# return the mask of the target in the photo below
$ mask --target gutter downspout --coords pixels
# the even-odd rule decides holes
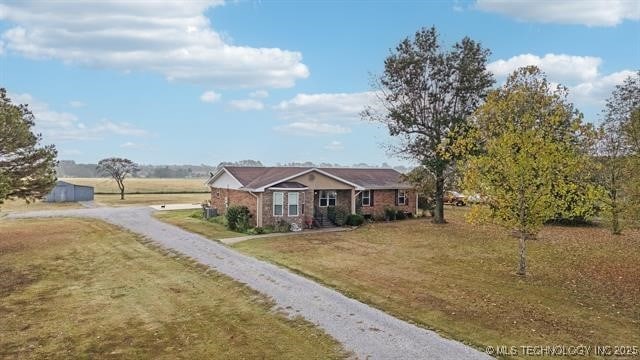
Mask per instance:
[[[250,191],[247,192],[256,198],[256,226],[258,227],[262,227],[262,210],[260,202],[260,197],[252,192]]]

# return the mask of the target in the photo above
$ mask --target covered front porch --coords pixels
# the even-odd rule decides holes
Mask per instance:
[[[332,227],[341,224],[341,217],[345,217],[356,212],[356,203],[355,199],[357,195],[356,191],[352,189],[328,189],[324,190],[320,189],[313,190],[313,214],[314,226],[319,227]]]

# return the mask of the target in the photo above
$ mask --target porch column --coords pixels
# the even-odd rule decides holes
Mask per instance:
[[[356,203],[355,199],[356,195],[355,193],[355,189],[351,189],[351,214],[355,214],[356,212]]]

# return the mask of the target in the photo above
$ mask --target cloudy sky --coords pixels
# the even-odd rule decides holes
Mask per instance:
[[[32,1],[0,1],[0,87],[5,87],[15,102],[28,103],[37,117],[37,127],[46,142],[57,144],[61,158],[91,163],[108,156],[124,156],[145,164],[202,163],[255,159],[271,165],[277,162],[306,161],[339,163],[404,164],[384,151],[390,140],[384,128],[360,120],[358,113],[373,99],[370,86],[371,74],[379,74],[390,48],[423,26],[436,25],[446,45],[468,35],[492,51],[489,67],[500,83],[515,68],[532,63],[544,69],[551,81],[569,86],[572,99],[588,121],[597,122],[602,103],[612,88],[640,66],[640,1],[611,0],[547,1],[528,0],[426,1],[346,1],[293,2],[289,1],[102,1],[98,2]]]

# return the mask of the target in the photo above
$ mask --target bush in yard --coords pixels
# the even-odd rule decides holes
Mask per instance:
[[[345,207],[339,206],[341,207],[336,207],[335,212],[335,216],[334,223],[339,226],[344,226],[346,222],[347,218],[350,214],[350,211]]]
[[[385,207],[384,210],[384,217],[386,221],[392,221],[396,220],[396,214],[397,212],[395,208],[389,207]]]
[[[232,206],[227,209],[225,216],[227,222],[227,226],[230,230],[234,231],[243,232],[247,231],[250,227],[250,221],[251,215],[249,209],[245,206]]]
[[[396,219],[399,220],[404,220],[408,217],[407,216],[404,211],[398,210],[396,213]]]
[[[287,221],[280,219],[273,227],[274,232],[289,232],[290,230],[290,225]]]
[[[373,220],[377,222],[380,221],[386,221],[386,216],[384,211],[377,211],[373,216]]]
[[[363,224],[365,220],[364,216],[360,214],[351,214],[347,216],[346,225],[353,226],[359,226]]]

